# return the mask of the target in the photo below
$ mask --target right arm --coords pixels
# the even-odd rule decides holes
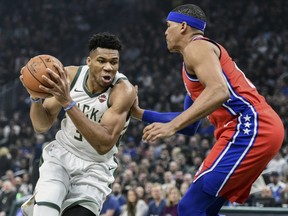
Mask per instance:
[[[41,103],[31,103],[30,114],[30,119],[31,119],[34,130],[39,133],[45,132],[49,130],[55,121],[62,107],[56,100],[53,96],[44,100],[43,104]]]
[[[58,115],[62,108],[62,106],[57,102],[56,98],[52,97],[47,97],[47,93],[37,93],[26,88],[24,84],[23,84],[27,91],[30,95],[31,98],[45,98],[44,102],[42,103],[41,101],[37,102],[31,102],[30,113],[30,119],[31,119],[34,130],[38,133],[42,133],[47,131],[51,128],[55,121]],[[72,66],[68,66],[70,67],[66,67],[67,71],[69,74],[68,76],[70,80],[73,80],[78,68],[79,67]],[[22,75],[20,75],[20,81],[23,83],[22,81],[23,79]]]
[[[145,110],[139,107],[139,103],[138,98],[137,98],[133,105],[131,112],[133,118],[137,119],[137,120],[145,122],[150,124],[156,122],[165,123],[169,122],[182,113],[183,112],[158,112],[149,110]],[[177,133],[189,136],[193,136],[196,133],[199,126],[201,122],[201,120],[198,121],[178,131]],[[188,109],[193,103],[193,102],[189,95],[186,95],[184,103],[184,110]]]

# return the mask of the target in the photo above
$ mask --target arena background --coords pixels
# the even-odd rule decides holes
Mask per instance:
[[[288,2],[284,0],[271,1],[251,0],[232,1],[216,0],[189,1],[179,0],[64,0],[16,0],[12,1],[0,0],[0,143],[1,150],[8,148],[8,152],[0,150],[0,174],[3,180],[10,179],[18,190],[21,185],[26,185],[23,175],[28,173],[30,183],[34,184],[37,179],[37,172],[35,172],[41,152],[41,148],[44,143],[52,140],[59,126],[59,122],[47,133],[39,136],[33,132],[28,114],[30,103],[28,96],[18,79],[20,69],[32,57],[39,54],[50,54],[60,59],[64,65],[83,65],[88,52],[87,41],[92,34],[103,31],[108,31],[120,37],[124,44],[124,49],[121,55],[120,71],[127,75],[132,83],[139,86],[140,107],[161,111],[179,111],[183,109],[182,104],[185,92],[181,77],[181,57],[177,54],[171,54],[167,51],[164,33],[166,26],[165,19],[168,12],[176,6],[185,3],[198,4],[207,13],[208,21],[206,35],[225,46],[238,65],[253,82],[261,93],[282,118],[287,135],[288,83],[288,28]],[[116,181],[121,183],[124,195],[128,187],[141,186],[145,189],[147,200],[149,195],[148,185],[155,182],[166,185],[165,172],[170,171],[177,186],[186,181],[187,173],[194,173],[213,144],[213,128],[208,122],[204,121],[197,135],[191,138],[179,135],[147,145],[141,141],[141,132],[145,124],[132,121],[119,149],[118,157],[120,161],[119,173]],[[275,207],[272,200],[264,199],[260,189],[248,199],[244,209],[231,203],[224,207],[223,213],[227,215],[264,215],[287,214],[288,194],[284,192],[280,207]],[[287,142],[286,137],[279,156],[263,175],[265,184],[269,184],[269,174],[274,170],[280,172],[283,183],[287,184],[288,163]],[[15,176],[22,177],[20,183],[7,175],[7,170],[12,170]],[[17,211],[16,207],[9,211],[11,216]],[[127,177],[129,172],[133,174],[131,178]]]

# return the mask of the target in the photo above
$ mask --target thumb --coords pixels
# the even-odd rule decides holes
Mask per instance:
[[[136,93],[137,95],[138,93],[138,85],[133,86],[135,87]]]

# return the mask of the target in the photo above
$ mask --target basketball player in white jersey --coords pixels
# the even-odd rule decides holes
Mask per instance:
[[[124,75],[118,72],[119,64],[119,53],[122,47],[120,40],[114,35],[107,33],[98,33],[91,38],[89,44],[89,53],[86,66],[70,66],[63,69],[55,64],[61,76],[48,69],[50,76],[54,78],[55,82],[47,77],[45,79],[53,88],[39,87],[53,97],[46,98],[42,103],[44,95],[28,90],[31,96],[31,102],[30,116],[35,131],[40,133],[48,131],[55,121],[59,113],[63,108],[66,113],[55,139],[43,149],[43,163],[40,167],[40,176],[32,199],[23,204],[22,209],[25,215],[42,216],[77,216],[98,216],[105,198],[111,191],[109,186],[114,180],[113,174],[117,166],[114,156],[117,152],[117,143],[127,128],[129,121],[129,112],[137,93],[134,88]],[[29,214],[29,205],[34,207]]]

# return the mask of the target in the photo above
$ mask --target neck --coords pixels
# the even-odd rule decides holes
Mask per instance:
[[[192,34],[192,35],[191,39],[192,37],[192,41],[197,40],[195,39],[204,37],[203,33],[200,33],[199,32]]]

